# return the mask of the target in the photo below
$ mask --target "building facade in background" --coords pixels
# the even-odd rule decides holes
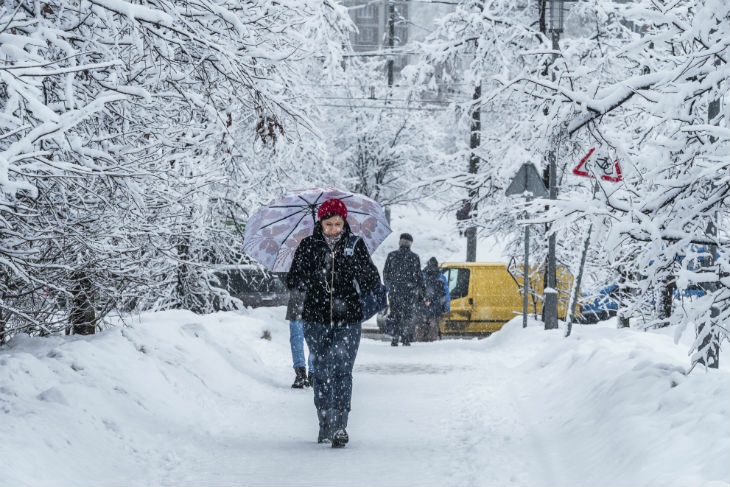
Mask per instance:
[[[358,30],[351,35],[351,43],[354,51],[363,55],[382,56],[393,55],[393,67],[395,77],[411,60],[413,50],[408,45],[422,40],[435,29],[437,20],[454,9],[453,5],[433,3],[421,0],[344,0],[343,5],[347,7],[350,15]],[[394,38],[390,39],[390,25],[392,21]]]

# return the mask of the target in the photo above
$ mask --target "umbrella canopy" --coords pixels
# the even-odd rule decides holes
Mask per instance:
[[[325,187],[289,191],[255,211],[246,224],[243,249],[246,254],[262,264],[273,272],[288,272],[292,263],[295,251],[301,240],[308,236],[312,235],[319,205],[330,198],[338,198],[346,205],[348,214],[347,221],[353,233],[361,237],[371,254],[391,232],[390,228],[382,208],[377,202],[364,195],[341,190],[330,186]]]

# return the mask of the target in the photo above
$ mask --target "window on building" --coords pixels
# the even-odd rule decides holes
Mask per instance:
[[[355,16],[357,20],[364,19],[362,20],[369,19],[377,19],[377,9],[375,5],[370,4],[366,4],[366,5],[359,7],[355,9]]]
[[[357,44],[364,44],[373,45],[377,44],[377,27],[360,27],[357,39]]]

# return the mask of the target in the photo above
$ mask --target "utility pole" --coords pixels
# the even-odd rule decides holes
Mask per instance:
[[[556,275],[556,236],[555,232],[551,232],[548,237],[548,250],[547,269],[546,284],[544,293],[544,329],[558,329],[557,305],[558,301]],[[552,148],[548,154],[549,164],[549,199],[553,200],[557,199],[556,177],[556,155]]]
[[[479,157],[476,152],[480,145],[481,127],[481,83],[478,82],[474,90],[473,97],[471,126],[469,172],[474,178],[477,173],[479,165]],[[477,240],[477,230],[475,226],[471,225],[466,229],[465,233],[467,240],[467,247],[466,262],[476,262]],[[470,218],[475,214],[478,191],[474,186],[474,181],[469,191],[470,213]]]
[[[395,43],[395,5],[394,0],[386,0],[388,5],[387,22],[387,30],[388,34],[387,38],[388,52],[388,59],[386,63],[388,91],[386,104],[390,103],[390,99],[392,98],[392,90],[394,78],[394,57],[393,50]],[[384,210],[387,221],[390,225],[391,219],[391,210],[389,205],[386,205]]]
[[[481,97],[482,93],[481,80],[477,80],[474,89],[471,108],[472,112],[470,132],[470,155],[468,172],[471,176],[467,207],[469,211],[468,219],[473,219],[476,214],[477,206],[478,189],[476,187],[476,176],[479,166],[479,157],[476,152],[481,143]],[[465,229],[465,235],[467,240],[466,259],[467,262],[475,262],[477,250],[477,229],[473,222]],[[478,2],[477,7],[481,13],[483,10],[483,4]]]
[[[388,6],[388,43],[389,51],[387,65],[387,80],[389,89],[393,87],[394,69],[393,49],[395,45],[395,4],[393,0],[387,0]]]
[[[554,232],[550,232],[548,239],[548,253],[547,270],[543,310],[545,329],[558,329],[557,309],[558,301],[556,275],[556,236]],[[559,51],[559,40],[563,27],[563,0],[549,0],[550,29],[552,41],[552,48],[555,52],[552,62],[557,58],[557,51]],[[549,172],[548,177],[549,200],[557,200],[557,158],[555,145],[560,141],[558,140],[551,141],[551,145],[548,155]],[[541,26],[545,24],[543,20]]]

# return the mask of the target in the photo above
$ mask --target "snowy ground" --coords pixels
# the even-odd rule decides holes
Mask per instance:
[[[147,314],[90,337],[15,338],[0,354],[0,486],[456,486],[597,486],[728,487],[730,479],[730,349],[722,349],[720,370],[696,369],[687,377],[690,331],[675,344],[673,328],[652,332],[616,328],[613,321],[591,326],[576,326],[570,339],[560,330],[546,332],[538,322],[521,329],[521,317],[487,339],[453,339],[396,348],[381,340],[363,338],[355,369],[353,409],[348,430],[352,441],[343,451],[316,444],[317,424],[310,390],[291,390],[293,376],[283,307],[199,316],[182,311]],[[429,212],[394,211],[393,233],[372,257],[380,268],[402,231],[414,234],[414,249],[424,260],[463,260],[465,246],[452,225]],[[494,242],[480,241],[479,260],[500,260],[501,247]],[[261,339],[267,330],[272,339]]]
[[[142,319],[91,337],[18,338],[0,354],[0,437],[0,486],[172,485],[179,486],[344,486],[727,486],[730,476],[730,370],[696,370],[687,377],[687,343],[675,344],[669,329],[659,333],[616,329],[613,323],[578,327],[569,339],[560,331],[546,332],[536,323],[524,330],[519,319],[488,339],[451,340],[394,348],[382,340],[363,339],[355,370],[355,391],[349,431],[352,441],[343,451],[316,444],[317,426],[310,390],[292,390],[288,333],[283,307],[200,316],[178,311],[143,315]],[[268,329],[271,340],[260,338]]]

